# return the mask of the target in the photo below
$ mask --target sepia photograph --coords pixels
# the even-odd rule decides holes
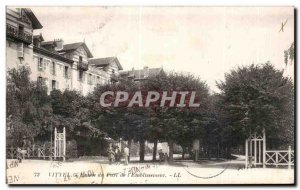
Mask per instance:
[[[6,120],[5,181],[7,185],[58,185],[73,184],[94,185],[272,185],[276,184],[295,185],[296,163],[295,79],[296,9],[292,6],[108,6],[5,6],[5,27]]]

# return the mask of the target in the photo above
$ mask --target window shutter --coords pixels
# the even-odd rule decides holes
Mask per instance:
[[[18,43],[17,50],[17,54],[18,58],[23,58],[24,56],[24,48],[23,43]]]
[[[50,74],[54,75],[52,74],[54,74],[53,65],[51,65],[50,68]],[[52,64],[53,64],[53,63],[52,62]]]
[[[45,85],[48,87],[48,78],[44,78]]]
[[[83,77],[82,75],[83,79],[82,77],[82,82],[85,82],[85,79],[86,75],[84,71],[83,73]]]
[[[59,90],[59,81],[56,81],[56,89]]]
[[[42,64],[43,62],[42,66],[43,64],[43,71],[46,71],[47,63],[49,61],[43,61]]]
[[[43,70],[43,58],[38,58],[38,70],[41,71]]]
[[[72,78],[71,77],[71,68],[69,66],[68,73],[68,79]]]
[[[52,67],[51,65],[52,69],[53,75],[56,75],[56,63],[54,62],[52,62]]]

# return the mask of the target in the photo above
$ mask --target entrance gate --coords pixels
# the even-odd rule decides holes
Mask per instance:
[[[245,140],[245,168],[261,166],[265,168],[268,165],[274,165],[277,167],[281,165],[282,166],[288,166],[290,169],[294,164],[294,150],[291,150],[291,146],[289,146],[288,150],[266,150],[266,134],[264,129],[261,134],[253,133],[249,138]]]
[[[54,159],[54,160],[59,158],[65,160],[66,158],[66,131],[64,126],[63,131],[64,132],[58,132],[56,127],[54,133],[54,147],[51,141],[51,144],[46,146],[46,144],[42,145],[34,145],[30,147],[23,148],[19,147],[7,147],[6,153],[6,157],[9,159],[20,159],[18,158],[27,159]]]
[[[54,135],[54,159],[61,158],[65,161],[66,153],[66,131],[64,126],[62,133],[57,132],[57,128],[55,128]]]

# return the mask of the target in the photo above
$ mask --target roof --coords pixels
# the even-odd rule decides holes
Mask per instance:
[[[145,76],[149,77],[158,75],[159,73],[163,71],[163,69],[161,68],[143,68],[145,69],[135,70],[131,70],[120,72],[120,75],[128,75],[128,77],[134,77],[136,79],[141,79],[145,77],[143,76]]]
[[[56,42],[54,41],[45,41],[41,42],[41,44],[42,46],[47,45],[53,45],[54,44],[55,46]]]
[[[43,34],[38,34],[40,35],[33,35],[33,39],[37,39],[38,38],[42,41],[44,41],[44,39],[42,35]]]
[[[92,58],[93,56],[92,54],[85,43],[86,42],[76,42],[78,43],[65,44],[63,45],[63,49],[58,51],[62,52],[67,51],[65,52],[73,51],[75,50],[81,46],[84,48],[87,53],[88,58]]]
[[[105,58],[101,58],[91,59],[89,60],[89,64],[94,65],[97,67],[105,67],[114,62],[117,64],[119,70],[123,70],[123,68],[120,63],[117,57],[107,57]]]
[[[31,20],[33,29],[39,29],[43,28],[43,27],[35,15],[30,8],[24,8],[24,11],[30,20]]]
[[[45,48],[41,47],[33,46],[33,51],[47,56],[52,57],[61,61],[72,64],[74,61],[65,57],[61,55],[55,51],[51,51]]]

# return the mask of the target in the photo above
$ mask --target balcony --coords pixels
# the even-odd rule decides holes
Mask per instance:
[[[111,82],[118,82],[119,80],[119,75],[115,74],[114,72],[112,75],[111,73]]]
[[[79,62],[78,65],[78,69],[83,71],[87,71],[88,69],[88,63],[83,62]]]
[[[27,32],[22,32],[18,31],[18,28],[14,26],[7,24],[6,27],[7,25],[6,29],[6,33],[7,37],[9,37],[22,42],[27,44],[31,44],[32,42],[32,34],[31,34]]]

